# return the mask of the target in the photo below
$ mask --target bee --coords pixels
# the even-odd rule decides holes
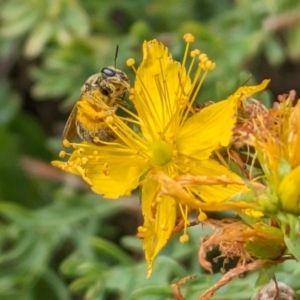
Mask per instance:
[[[98,144],[102,141],[113,141],[116,137],[115,133],[109,127],[105,122],[106,118],[114,114],[120,104],[124,103],[124,93],[129,90],[130,86],[128,77],[124,72],[113,66],[103,68],[100,72],[89,77],[81,89],[81,94],[79,99],[74,106],[65,125],[62,136],[64,141],[64,138],[71,142],[77,134],[81,139],[89,143]]]

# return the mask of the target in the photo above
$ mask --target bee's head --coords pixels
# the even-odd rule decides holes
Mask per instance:
[[[126,74],[122,71],[113,67],[104,67],[99,73],[95,74],[88,78],[84,85],[82,89],[82,93],[85,93],[89,91],[95,90],[99,90],[101,94],[110,98],[119,98],[123,96],[125,92],[129,90],[130,88],[129,80]]]
[[[122,71],[113,67],[104,67],[100,72],[102,76],[103,80],[103,87],[105,91],[105,84],[107,85],[108,89],[112,91],[114,93],[119,95],[124,93],[124,92],[129,90],[130,88],[129,80],[126,74]]]

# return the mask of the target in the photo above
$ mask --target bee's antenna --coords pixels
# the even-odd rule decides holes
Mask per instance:
[[[119,50],[119,45],[116,45],[115,55],[114,62],[114,66],[116,69],[116,62]]]
[[[244,86],[252,77],[252,74],[250,74],[243,84],[240,86]]]

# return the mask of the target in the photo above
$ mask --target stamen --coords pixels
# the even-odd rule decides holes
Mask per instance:
[[[182,63],[182,69],[185,66],[188,53],[189,49],[189,45],[194,41],[194,39],[193,35],[192,35],[188,33],[184,35],[184,39],[187,44],[186,45],[185,51]]]
[[[139,124],[142,124],[139,122],[140,118],[139,119],[138,115],[134,114],[134,113],[123,106],[117,106],[120,108],[125,112],[138,121],[133,121],[134,120],[130,119],[131,120],[129,121],[134,123],[135,122]],[[121,118],[120,115],[119,118]]]
[[[141,123],[137,121],[135,121],[129,118],[125,117],[123,117],[119,116],[119,118],[125,122],[135,124],[141,126]]]
[[[66,139],[64,139],[63,141],[63,145],[66,149],[67,148],[71,146],[70,142]]]
[[[220,153],[218,150],[215,150],[214,152],[222,164],[229,169],[229,166],[226,162],[224,158]]]
[[[66,154],[67,153],[63,150],[62,149],[59,153],[59,157],[62,158],[64,158]]]
[[[149,104],[154,104],[153,101],[152,97],[143,81],[142,80],[138,73],[137,72],[136,77],[139,81],[140,82],[142,87],[140,93],[139,91],[139,96],[144,99],[140,99],[143,100],[138,102],[143,105],[143,109],[140,109],[140,116],[143,112],[143,119],[146,127],[149,133],[153,139],[157,138],[155,132],[153,132],[153,127],[150,121],[148,120],[157,120],[156,116],[152,114],[154,112],[150,109]],[[137,93],[136,89],[134,93]],[[152,106],[155,108],[157,107]]]
[[[191,63],[188,70],[187,75],[189,77],[195,61],[196,57],[199,56],[200,52],[200,50],[196,49],[192,51],[191,52],[192,61]]]
[[[198,219],[200,222],[204,222],[207,218],[207,215],[201,210],[199,210]]]
[[[186,43],[190,43],[194,42],[194,36],[192,34],[188,33],[186,33],[183,38],[184,38],[184,39]]]
[[[188,234],[184,233],[185,234],[181,235],[179,239],[181,243],[185,243],[189,241],[189,237]]]
[[[135,60],[132,58],[128,58],[130,59],[127,59],[126,63],[128,67],[133,67],[135,63]]]

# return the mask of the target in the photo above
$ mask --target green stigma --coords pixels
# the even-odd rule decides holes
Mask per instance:
[[[168,144],[166,142],[162,141],[156,141],[152,143],[152,157],[154,161],[157,165],[162,166],[166,164],[171,161],[173,154],[172,150]]]

